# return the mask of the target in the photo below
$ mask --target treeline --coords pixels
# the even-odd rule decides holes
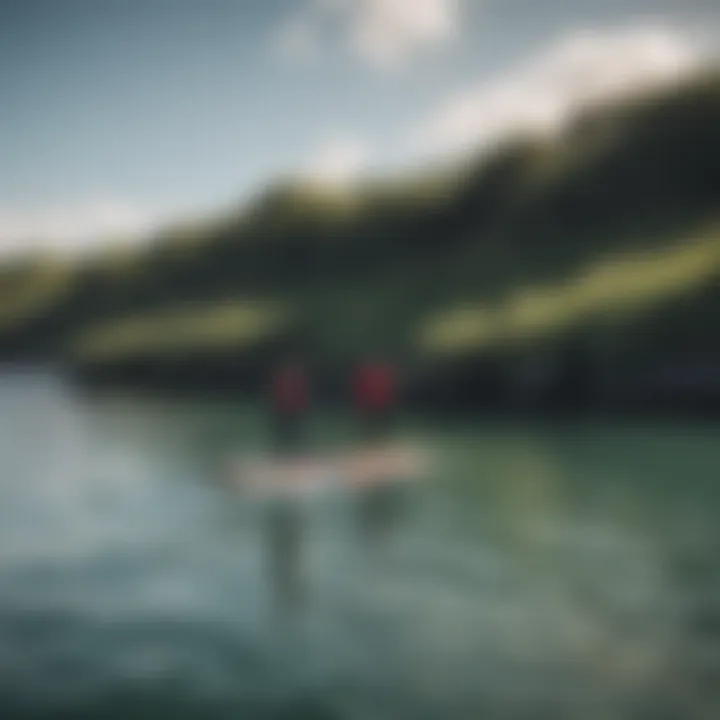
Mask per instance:
[[[205,223],[167,228],[142,249],[108,252],[71,264],[37,258],[5,268],[0,280],[0,356],[54,359],[92,376],[184,385],[215,383],[252,387],[261,369],[286,347],[299,347],[330,376],[364,353],[385,353],[404,365],[416,380],[416,394],[446,403],[543,402],[554,395],[610,397],[610,386],[639,389],[653,378],[701,363],[720,365],[720,344],[713,324],[719,307],[720,133],[720,75],[707,73],[681,85],[582,113],[557,139],[518,138],[454,172],[338,190],[288,182],[272,187],[249,207]],[[667,279],[682,257],[685,264],[681,279]]]

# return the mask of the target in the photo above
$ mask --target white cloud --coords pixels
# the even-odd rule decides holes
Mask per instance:
[[[279,29],[277,47],[284,56],[304,58],[339,42],[363,61],[378,69],[394,69],[405,65],[418,54],[448,44],[458,35],[462,0],[309,0],[302,13],[290,18]]]
[[[316,154],[301,170],[301,177],[314,183],[335,185],[348,183],[357,178],[364,168],[367,160],[366,148],[358,139],[348,136],[337,135],[329,138],[320,146]]]
[[[92,200],[78,203],[46,205],[0,206],[0,254],[11,254],[24,251],[47,250],[70,253],[91,249],[110,240],[119,240],[130,243],[140,241],[157,223],[157,219],[131,203],[109,200]]]
[[[355,0],[349,9],[350,40],[354,49],[361,58],[378,67],[396,67],[404,64],[416,54],[449,43],[457,34],[459,22],[459,0]]]
[[[612,30],[576,32],[561,39],[540,55],[523,63],[505,76],[458,93],[444,102],[414,134],[415,147],[433,153],[449,153],[487,146],[519,132],[553,133],[559,130],[578,108],[590,106],[645,88],[672,82],[697,67],[703,59],[703,52],[691,38],[680,31],[660,25],[645,25]]]

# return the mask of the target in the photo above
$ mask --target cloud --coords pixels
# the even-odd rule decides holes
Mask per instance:
[[[505,76],[462,91],[446,100],[413,134],[415,148],[432,154],[461,152],[473,148],[482,148],[519,132],[553,133],[559,131],[578,108],[595,105],[642,89],[669,83],[696,69],[703,59],[703,52],[689,36],[680,31],[660,25],[644,25],[611,30],[576,32],[563,37],[539,55],[521,64]]]
[[[110,240],[121,240],[128,243],[140,241],[157,223],[158,219],[131,203],[114,200],[101,199],[75,203],[47,205],[0,206],[0,254],[11,254],[28,251],[46,250],[72,253],[90,249]]]
[[[438,47],[451,41],[457,35],[459,23],[459,0],[357,0],[350,10],[350,42],[358,55],[372,65],[383,68],[402,66],[418,53]]]
[[[301,171],[301,176],[306,180],[320,184],[339,185],[346,184],[357,178],[365,167],[367,159],[367,153],[364,144],[357,139],[349,136],[336,135],[329,138],[322,143],[314,156]]]
[[[281,25],[276,40],[277,47],[285,57],[302,58],[328,48],[340,42],[345,48],[374,68],[383,70],[403,67],[419,54],[449,44],[459,33],[462,0],[309,0],[301,14],[291,17]]]

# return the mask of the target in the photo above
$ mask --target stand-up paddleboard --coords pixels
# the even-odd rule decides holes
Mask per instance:
[[[333,454],[311,454],[289,458],[261,457],[235,459],[230,465],[229,476],[231,484],[239,489],[263,493],[297,493],[301,494],[337,488],[358,489],[392,483],[413,482],[427,476],[430,466],[429,455],[416,446],[394,444],[341,451]]]

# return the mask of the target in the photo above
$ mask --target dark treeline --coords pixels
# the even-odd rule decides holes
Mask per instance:
[[[272,187],[248,208],[202,223],[165,229],[141,250],[96,255],[68,265],[34,257],[5,268],[0,279],[0,354],[6,359],[48,359],[63,362],[88,379],[163,387],[253,390],[275,358],[290,347],[300,348],[327,383],[329,398],[341,392],[343,374],[357,357],[380,352],[403,365],[410,380],[409,396],[419,404],[449,407],[540,409],[640,405],[678,408],[720,405],[720,337],[714,326],[720,306],[720,257],[713,239],[720,235],[720,165],[720,76],[709,72],[684,84],[579,114],[558,139],[518,138],[451,173],[427,173],[408,182],[366,183],[349,191],[289,182]],[[712,271],[672,292],[656,291],[640,311],[632,304],[608,318],[596,309],[573,321],[511,340],[462,345],[449,351],[419,341],[433,316],[466,305],[492,307],[529,288],[558,288],[610,259],[655,250],[668,252],[666,263],[700,236]],[[180,340],[169,331],[183,321],[166,319],[201,309],[213,323],[213,310],[244,302],[273,302],[283,308],[272,332],[238,334],[231,321],[208,341],[202,330]],[[145,347],[121,323],[146,317]]]

